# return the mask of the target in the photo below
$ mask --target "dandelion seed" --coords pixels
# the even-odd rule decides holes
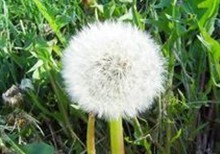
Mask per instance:
[[[25,78],[21,80],[21,85],[20,83],[19,88],[23,91],[34,90],[34,87],[31,80],[27,78]]]
[[[96,115],[101,118],[110,119],[116,119],[120,117],[132,117],[145,110],[150,107],[154,98],[158,96],[163,91],[164,75],[164,59],[159,51],[159,47],[149,35],[139,30],[135,27],[127,23],[107,21],[102,23],[101,22],[95,23],[83,28],[69,43],[69,46],[65,49],[62,61],[63,65],[63,69],[62,73],[68,93],[73,101],[79,104],[80,107],[85,111]]]

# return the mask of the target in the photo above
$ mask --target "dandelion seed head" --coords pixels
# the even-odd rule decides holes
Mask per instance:
[[[81,108],[87,112],[95,114],[100,118],[111,119],[115,119],[121,117],[132,117],[145,110],[150,107],[154,98],[158,96],[163,91],[164,75],[164,59],[159,51],[159,46],[151,39],[150,35],[139,30],[135,27],[127,23],[107,21],[103,23],[99,22],[95,23],[83,28],[77,35],[72,38],[68,46],[65,50],[62,60],[63,65],[62,76],[63,76],[67,91],[73,101],[78,103]]]

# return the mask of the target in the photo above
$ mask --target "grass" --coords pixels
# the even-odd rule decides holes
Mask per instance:
[[[183,154],[192,153],[219,153],[219,126],[220,118],[219,114],[220,92],[220,56],[219,31],[220,27],[219,0],[202,0],[187,1],[165,0],[161,1],[157,0],[150,1],[146,0],[100,0],[89,3],[89,0],[61,0],[57,1],[47,0],[0,0],[0,93],[2,94],[13,85],[19,85],[24,77],[33,83],[34,89],[30,88],[22,92],[23,101],[17,106],[13,106],[0,100],[0,153],[26,153],[30,154],[41,153],[86,153],[86,138],[87,114],[82,112],[75,104],[71,104],[65,92],[60,72],[61,68],[60,58],[69,38],[85,25],[96,20],[117,19],[133,23],[141,29],[149,32],[161,46],[161,50],[167,59],[168,77],[166,91],[160,99],[156,100],[152,108],[135,119],[123,120],[125,147],[126,153],[139,154],[150,150],[152,154],[160,153],[164,154],[177,153]],[[96,153],[108,153],[110,146],[108,132],[105,121],[96,119]]]

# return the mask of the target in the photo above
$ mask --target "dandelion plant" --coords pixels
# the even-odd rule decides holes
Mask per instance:
[[[110,126],[111,146],[111,150],[113,154],[120,154],[124,153],[122,118],[130,118],[134,117],[139,113],[145,111],[152,103],[154,98],[158,96],[163,91],[164,73],[164,59],[160,52],[160,48],[154,41],[149,34],[143,32],[136,27],[128,23],[112,21],[107,21],[103,22],[96,22],[85,27],[76,35],[71,39],[67,48],[65,49],[62,61],[63,63],[63,69],[62,73],[68,93],[73,101],[78,103],[79,106],[86,112],[109,121]]]

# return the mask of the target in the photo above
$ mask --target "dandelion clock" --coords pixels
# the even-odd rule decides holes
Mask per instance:
[[[98,22],[85,27],[76,35],[71,39],[68,46],[64,51],[62,60],[63,66],[62,74],[67,91],[72,101],[78,103],[81,109],[87,112],[91,115],[95,115],[110,122],[111,143],[112,153],[124,153],[123,148],[123,140],[121,118],[135,117],[139,113],[144,111],[149,108],[152,103],[154,98],[158,96],[163,91],[164,73],[164,59],[159,51],[159,47],[149,35],[141,31],[137,28],[128,23],[109,21],[104,22]]]

